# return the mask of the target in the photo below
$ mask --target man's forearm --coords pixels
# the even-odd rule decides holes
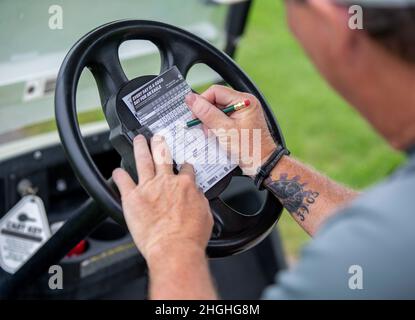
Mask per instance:
[[[210,300],[217,299],[217,295],[215,291],[209,270],[207,259],[204,251],[197,249],[181,248],[183,249],[172,249],[176,252],[169,252],[165,254],[160,254],[159,257],[152,258],[148,263],[150,280],[150,299],[159,300],[168,300],[173,299],[178,300],[187,299]]]
[[[322,223],[338,209],[355,198],[358,193],[334,182],[292,158],[283,157],[264,184],[283,204],[286,209],[292,214],[294,218],[310,235],[314,235]],[[156,253],[147,261],[150,275],[150,299],[216,299],[217,297],[210,274],[207,259],[203,250],[199,248],[175,246]]]
[[[345,205],[356,197],[358,193],[334,182],[305,165],[294,159],[289,157],[283,157],[271,173],[270,177],[265,180],[264,184],[281,202],[305,231],[312,235],[317,231],[324,221],[334,213],[341,207]]]

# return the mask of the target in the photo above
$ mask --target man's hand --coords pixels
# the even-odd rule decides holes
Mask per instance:
[[[200,95],[191,94],[186,97],[186,102],[194,115],[202,121],[205,129],[209,129],[217,136],[220,143],[230,154],[233,158],[238,160],[238,164],[246,175],[255,175],[258,167],[262,165],[277,147],[271,135],[267,125],[261,105],[257,98],[251,94],[239,92],[225,86],[214,85]],[[250,100],[250,106],[235,112],[229,116],[224,114],[220,109],[243,101]]]
[[[236,130],[240,136],[244,128],[251,132],[251,139],[248,144],[241,139],[239,153],[245,148],[251,150],[248,155],[239,154],[239,164],[244,173],[252,176],[256,174],[256,169],[263,164],[277,147],[268,129],[263,112],[259,102],[253,95],[238,92],[230,88],[216,85],[210,88],[199,96],[192,94],[187,97],[186,101],[194,115],[200,119],[206,128],[213,129],[225,129],[212,132],[218,136],[219,142],[234,156],[229,148],[229,139]],[[341,206],[347,203],[356,197],[357,193],[332,181],[292,158],[284,156],[263,184],[275,195],[294,218],[309,234],[313,235],[326,220],[330,216]],[[229,117],[218,109],[246,100],[251,101],[251,106],[235,112]],[[261,133],[260,152],[254,148],[259,144],[252,138],[252,130],[259,129]]]
[[[208,202],[201,190],[196,186],[193,168],[190,164],[184,164],[179,174],[175,176],[173,172],[171,156],[163,137],[155,136],[151,142],[151,154],[147,142],[143,136],[137,136],[134,141],[134,152],[140,184],[136,185],[129,175],[122,169],[114,170],[113,178],[121,194],[124,215],[129,229],[137,246],[150,265],[153,259],[158,260],[160,256],[176,252],[185,252],[189,250],[193,253],[204,254],[213,226],[213,221]]]
[[[129,175],[123,169],[116,169],[113,174],[113,178],[121,194],[124,214],[128,227],[137,247],[146,259],[150,275],[150,299],[216,299],[216,294],[210,276],[205,250],[212,231],[213,221],[208,202],[201,190],[197,189],[192,165],[187,164],[183,165],[179,174],[174,175],[172,165],[172,159],[167,145],[162,137],[154,136],[151,142],[151,154],[146,139],[142,136],[137,136],[134,141],[134,152],[140,184],[136,185]]]

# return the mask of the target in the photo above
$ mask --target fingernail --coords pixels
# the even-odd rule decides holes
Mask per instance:
[[[194,168],[193,164],[187,161],[184,161],[183,165],[185,165],[191,167],[193,170],[194,172]]]
[[[190,107],[193,106],[194,103],[197,97],[196,94],[192,93],[190,93],[185,97],[185,101]]]
[[[146,138],[142,135],[141,134],[137,135],[134,139],[134,141],[139,141],[143,139],[144,139]]]
[[[120,168],[115,168],[117,169],[114,169],[112,173],[112,177],[115,177],[118,173],[120,170]]]

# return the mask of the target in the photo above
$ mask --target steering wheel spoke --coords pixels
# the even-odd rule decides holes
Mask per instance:
[[[102,105],[105,106],[109,98],[117,93],[124,84],[128,82],[128,80],[121,65],[118,52],[119,46],[119,41],[114,41],[101,46],[95,51],[93,51],[93,56],[87,64],[87,66],[92,73],[96,81],[98,88]]]
[[[160,49],[160,53],[162,62],[161,65],[161,73],[169,69],[174,66],[176,66],[182,75],[186,77],[191,67],[199,61],[199,55],[196,51],[192,49],[187,45],[181,42],[170,41],[170,42]]]

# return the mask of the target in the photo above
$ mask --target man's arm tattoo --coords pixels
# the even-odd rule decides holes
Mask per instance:
[[[306,217],[310,212],[310,208],[316,201],[319,195],[319,192],[305,189],[307,183],[300,183],[300,178],[299,176],[289,179],[287,174],[281,174],[279,180],[274,180],[270,177],[264,181],[266,187],[280,200],[283,205],[292,215],[296,215],[301,221],[305,221]]]

